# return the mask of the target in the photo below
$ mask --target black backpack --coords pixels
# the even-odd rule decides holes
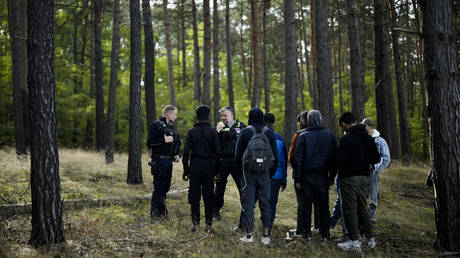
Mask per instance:
[[[244,170],[254,173],[263,173],[269,171],[274,164],[274,158],[272,149],[269,141],[263,133],[268,130],[265,126],[259,133],[254,127],[250,126],[248,127],[253,131],[253,135],[249,141],[246,149],[243,155],[243,164]]]

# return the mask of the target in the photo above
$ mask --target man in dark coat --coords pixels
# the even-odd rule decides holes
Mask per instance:
[[[184,170],[183,179],[186,180],[190,179],[190,183],[188,199],[191,206],[192,222],[192,232],[196,232],[199,228],[200,216],[200,200],[202,194],[205,207],[206,229],[209,232],[213,232],[212,225],[214,190],[214,179],[219,170],[220,154],[220,150],[217,132],[210,126],[209,119],[210,110],[209,106],[201,105],[196,109],[196,119],[199,121],[187,133],[182,161]]]
[[[328,184],[329,173],[335,176],[335,158],[337,146],[335,135],[323,126],[321,113],[316,110],[310,110],[307,114],[307,127],[304,133],[300,135],[296,146],[294,159],[296,170],[294,177],[296,182],[296,188],[302,190],[304,204],[306,208],[305,220],[306,224],[304,235],[307,241],[311,241],[311,218],[312,204],[315,198],[318,200],[321,242],[324,244],[328,242],[329,236],[329,182]]]
[[[361,244],[359,240],[361,229],[365,236],[369,247],[374,248],[376,243],[373,235],[367,203],[368,189],[368,178],[370,174],[372,165],[380,162],[380,157],[377,148],[373,139],[362,125],[358,124],[355,118],[351,112],[344,112],[339,119],[340,126],[347,132],[340,140],[336,161],[338,168],[338,182],[340,194],[342,201],[342,207],[345,224],[349,232],[350,240],[338,244],[338,247],[347,250],[353,250],[357,251],[361,250]]]
[[[154,178],[153,184],[154,188],[152,195],[150,215],[152,219],[161,218],[167,218],[168,214],[166,206],[166,195],[170,188],[172,175],[172,162],[178,162],[180,158],[180,141],[178,133],[174,129],[172,124],[177,119],[177,108],[172,105],[166,105],[163,110],[163,116],[149,125],[148,133],[147,146],[151,152],[151,160],[149,164],[151,167],[151,173]]]
[[[271,207],[269,201],[271,193],[271,178],[274,174],[276,170],[276,165],[278,162],[278,157],[276,139],[273,131],[265,127],[263,119],[263,112],[259,108],[255,107],[249,111],[249,116],[248,127],[242,130],[237,142],[235,160],[238,165],[243,167],[241,183],[241,191],[243,208],[241,213],[244,213],[243,220],[243,230],[247,235],[239,240],[248,243],[253,243],[254,217],[254,210],[256,199],[259,201],[259,205],[261,212],[263,227],[263,235],[261,241],[265,246],[270,243],[271,216]],[[245,169],[243,162],[243,156],[255,132],[263,134],[267,143],[264,148],[272,148],[264,150],[271,152],[271,166],[264,172],[260,173]]]

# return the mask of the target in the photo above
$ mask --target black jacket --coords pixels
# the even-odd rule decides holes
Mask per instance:
[[[188,132],[186,137],[185,142],[184,150],[182,159],[184,171],[184,175],[190,175],[191,171],[189,161],[191,159],[208,160],[212,160],[214,164],[214,169],[213,174],[217,174],[219,170],[220,162],[220,150],[217,132],[208,122],[197,122]]]
[[[296,170],[294,177],[296,179],[302,179],[306,176],[320,176],[327,179],[329,172],[334,175],[336,174],[335,167],[335,162],[337,147],[337,143],[335,135],[329,130],[321,126],[317,126],[313,127],[309,127],[300,135],[296,146],[294,159]]]
[[[235,157],[235,161],[239,169],[243,168],[242,167],[242,158],[245,151],[250,140],[253,135],[253,132],[251,128],[246,127],[246,128],[242,130],[239,136],[236,144]],[[256,131],[261,131],[265,125],[263,121],[263,112],[258,108],[252,108],[249,113],[249,119],[248,124],[256,129]],[[272,130],[265,130],[264,136],[266,136],[270,143],[274,157],[274,164],[278,164],[278,153],[277,149],[276,138]],[[271,176],[273,176],[276,171],[276,165],[270,169]]]
[[[220,147],[221,153],[221,158],[229,160],[233,160],[235,156],[235,148],[238,136],[242,129],[246,127],[244,123],[237,120],[235,120],[232,126],[225,125],[223,129],[218,133]]]
[[[148,148],[151,148],[152,153],[152,157],[157,156],[169,156],[173,157],[180,154],[180,147],[181,143],[180,140],[179,135],[174,129],[172,125],[167,122],[165,117],[159,117],[161,118],[153,122],[149,125],[147,142],[146,144]],[[175,142],[169,143],[165,143],[164,135],[173,136]]]
[[[341,138],[337,153],[336,162],[339,172],[338,171],[339,178],[361,175],[364,176],[369,176],[371,165],[380,162],[380,157],[377,148],[373,139],[367,132],[362,125],[355,125],[349,129],[345,135]]]

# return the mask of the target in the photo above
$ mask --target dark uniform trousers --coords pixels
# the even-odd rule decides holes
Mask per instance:
[[[200,205],[201,195],[203,196],[205,211],[206,224],[212,225],[213,208],[214,190],[214,165],[212,159],[201,159],[192,157],[190,161],[190,185],[188,195],[188,200],[191,207],[192,220],[193,224],[199,224],[200,220]]]
[[[215,197],[215,202],[214,211],[218,211],[223,207],[224,203],[224,198],[228,176],[231,174],[236,184],[238,190],[240,191],[241,189],[241,173],[237,168],[237,167],[234,161],[230,162],[223,160],[222,160],[220,164],[221,168],[220,167],[220,172],[221,178],[219,182],[216,182]]]
[[[152,161],[154,162],[158,162],[158,166],[152,168],[154,190],[153,190],[151,202],[151,209],[150,214],[152,218],[159,217],[168,217],[168,212],[166,206],[166,195],[169,190],[171,185],[172,171],[173,168],[171,159],[157,158],[153,158]]]

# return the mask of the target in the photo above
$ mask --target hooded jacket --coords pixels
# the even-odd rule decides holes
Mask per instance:
[[[380,162],[380,157],[377,148],[373,139],[362,125],[355,125],[348,129],[347,133],[341,138],[337,152],[336,163],[338,167],[338,177],[341,178],[361,175],[364,176],[369,176],[370,174],[371,165]]]
[[[380,162],[376,164],[375,163],[374,172],[378,173],[389,166],[390,162],[390,154],[388,145],[386,141],[381,137],[379,132],[375,129],[373,129],[373,133],[372,137],[374,140],[378,151],[380,156]]]
[[[337,142],[334,134],[322,125],[322,118],[320,112],[316,110],[311,110],[308,114],[306,130],[300,135],[295,150],[294,161],[296,169],[294,176],[295,179],[300,180],[306,177],[318,177],[326,179],[328,178],[328,172],[334,175],[336,174],[335,167],[335,159],[337,147]]]
[[[235,162],[241,170],[242,164],[242,158],[245,151],[250,140],[253,135],[253,132],[251,128],[246,127],[241,131],[236,144],[235,157]],[[258,132],[262,130],[265,126],[263,119],[263,112],[259,108],[255,107],[249,111],[248,118],[248,125],[254,127]],[[278,154],[276,140],[273,130],[265,130],[264,134],[267,138],[269,140],[272,151],[274,158],[274,164],[279,164],[278,163]],[[272,177],[276,170],[276,165],[270,170]]]

